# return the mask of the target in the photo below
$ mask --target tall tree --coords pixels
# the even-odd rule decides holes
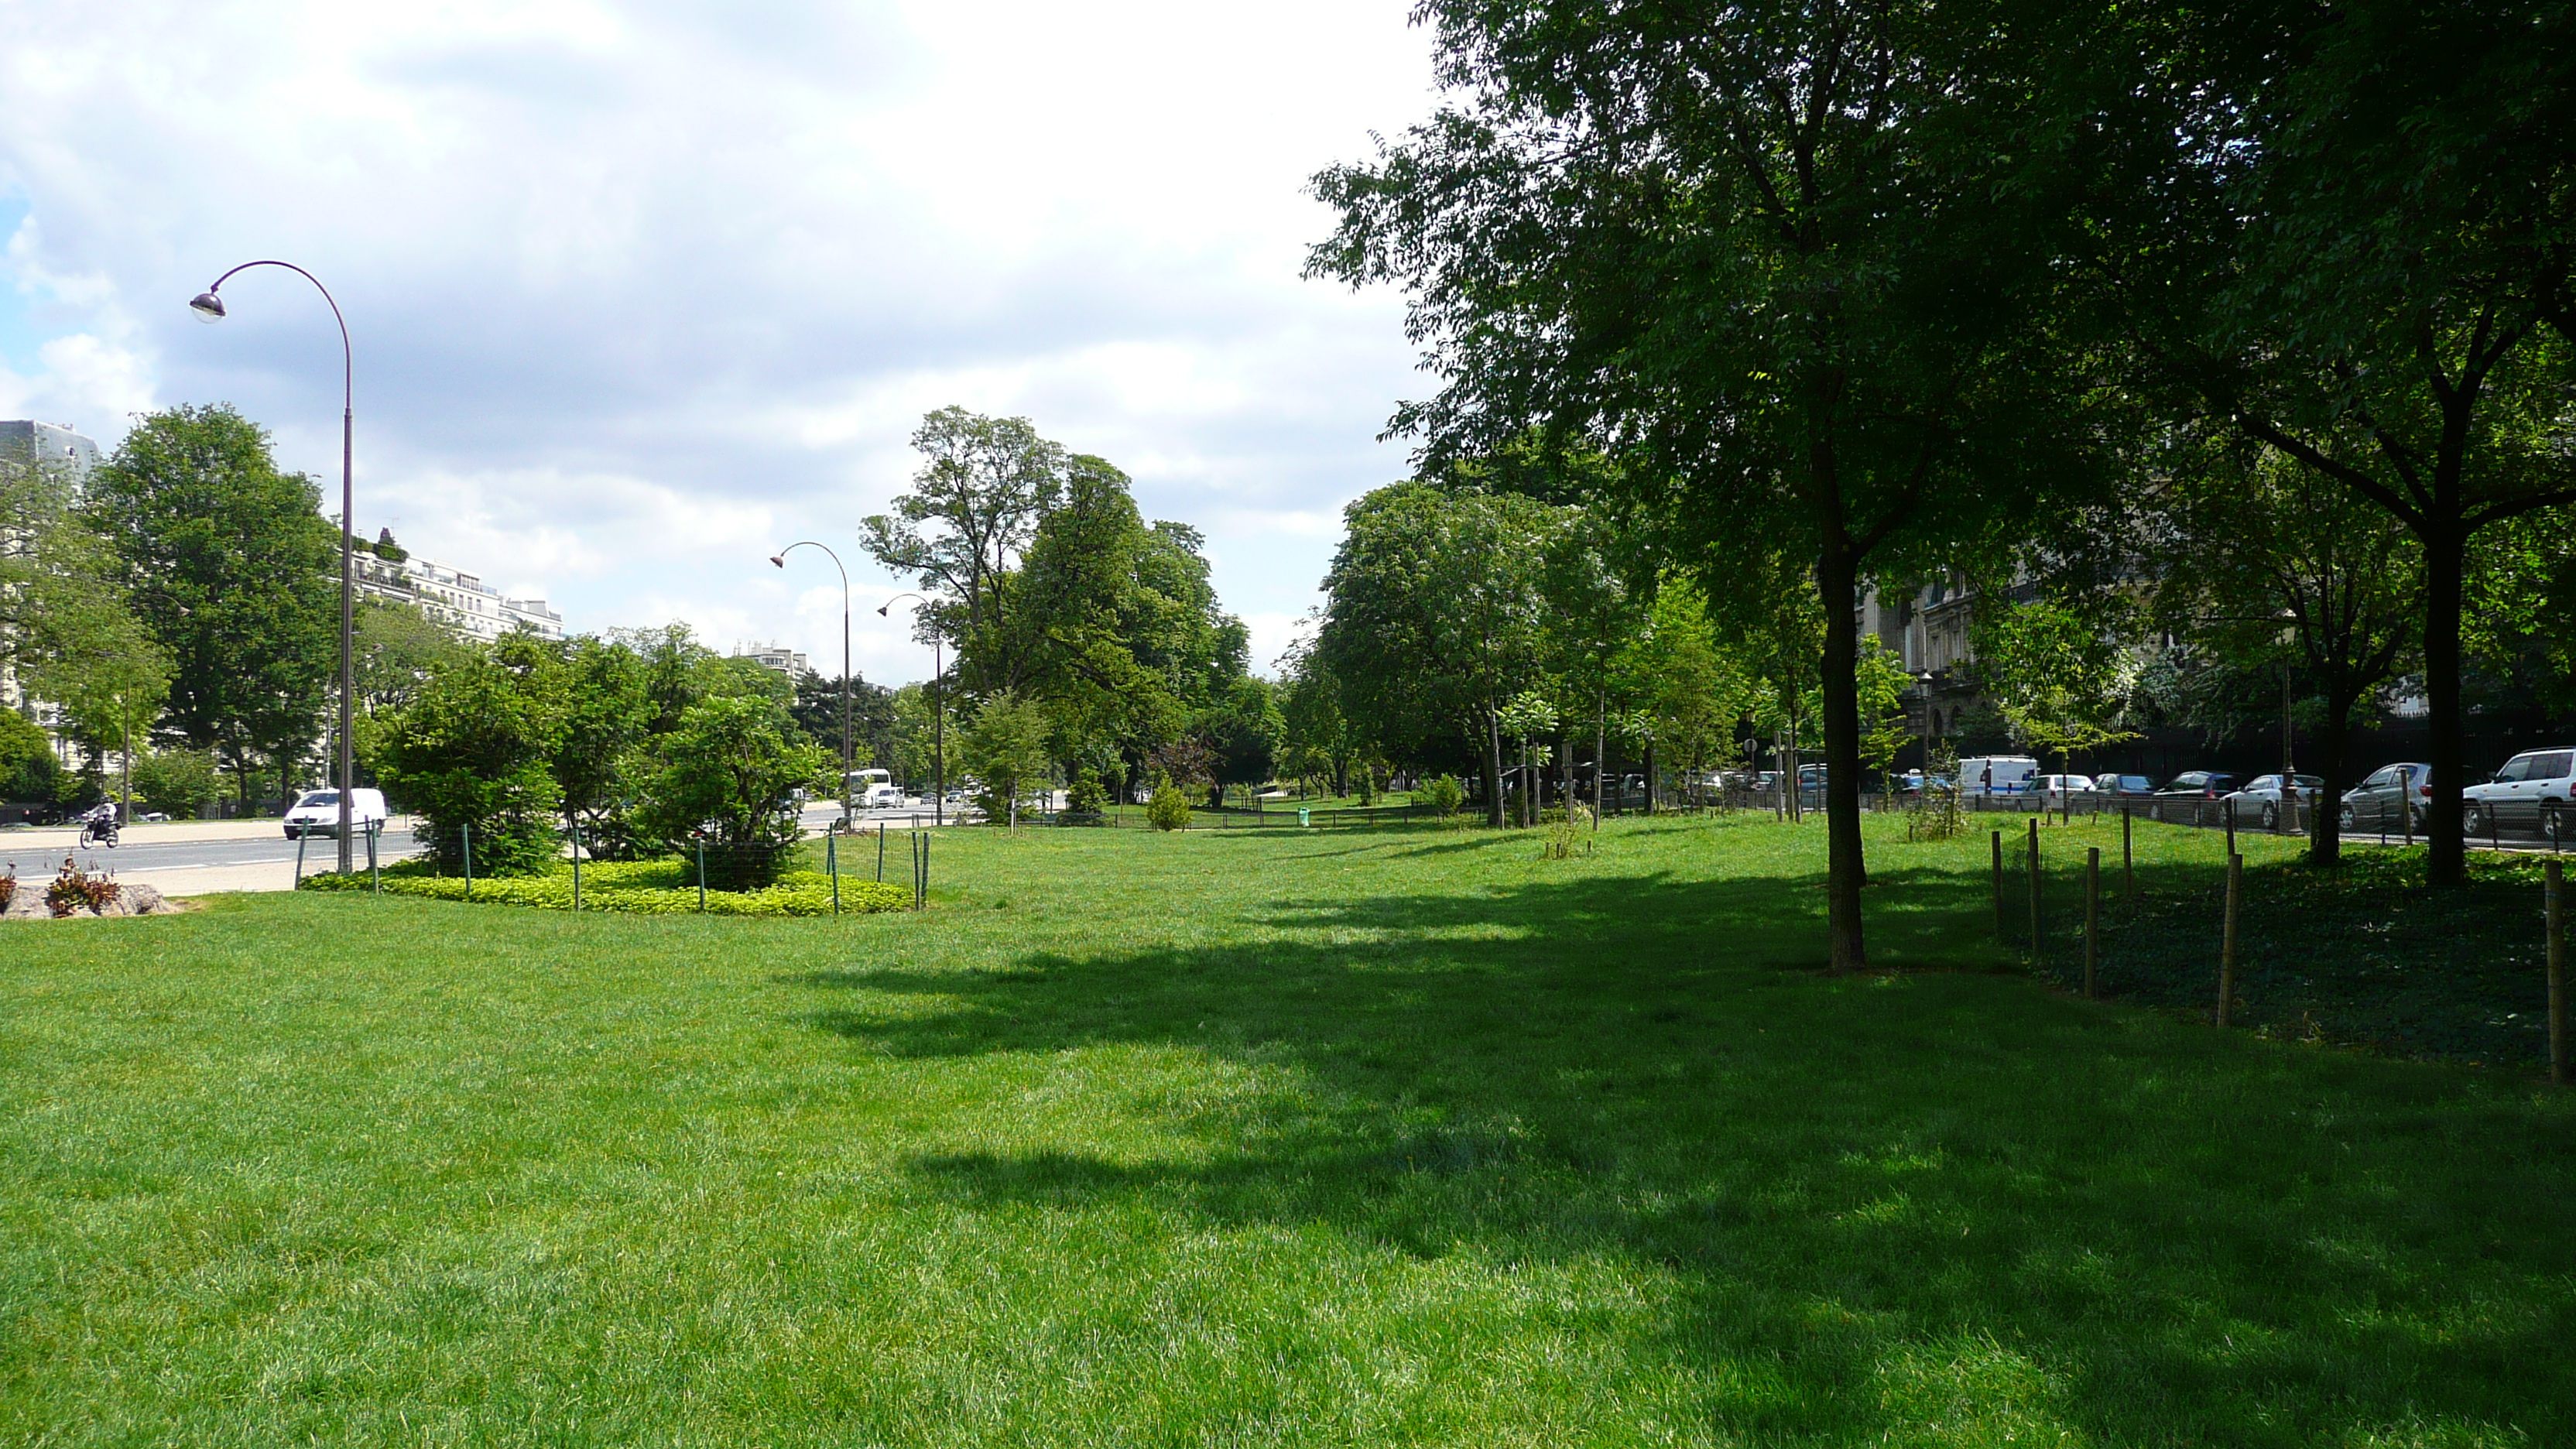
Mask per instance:
[[[2311,834],[2310,859],[2322,865],[2340,860],[2339,817],[2356,709],[2413,662],[2422,615],[2423,577],[2421,545],[2410,530],[2340,482],[2266,447],[2241,445],[2204,448],[2198,466],[2185,468],[2156,492],[2145,515],[2155,524],[2150,557],[2157,580],[2157,611],[2171,634],[2202,640],[2238,661],[2303,667],[2320,704],[2308,765],[2323,782]]]
[[[153,734],[168,689],[169,657],[144,629],[118,576],[117,560],[77,511],[77,491],[67,471],[56,465],[0,458],[0,662],[12,667],[25,694],[60,707],[65,733],[89,751],[93,776],[105,752],[117,751],[130,774],[134,756]],[[117,796],[131,797],[130,779]]]
[[[2480,535],[2521,515],[2576,499],[2565,447],[2564,397],[2576,367],[2576,11],[2493,0],[2426,6],[2407,0],[2364,0],[2330,7],[2243,7],[2228,25],[2185,34],[2125,129],[2125,184],[2105,189],[2094,233],[2106,239],[2097,270],[2158,382],[2184,390],[2253,439],[2336,481],[2410,532],[2422,552],[2421,641],[2431,728],[2430,880],[2452,886],[2466,878],[2459,795],[2464,779],[2463,585]]]
[[[185,406],[143,417],[88,483],[84,515],[113,548],[138,616],[172,661],[166,727],[190,745],[216,750],[241,778],[244,797],[255,761],[278,770],[282,793],[292,785],[286,775],[318,738],[337,655],[333,532],[319,514],[319,490],[310,478],[276,470],[265,433],[227,405]]]
[[[918,612],[920,627],[944,636],[958,654],[969,690],[1001,689],[1016,686],[1020,654],[1012,637],[1006,578],[1063,490],[1066,455],[1060,446],[1040,437],[1026,418],[990,418],[953,406],[927,414],[911,443],[926,459],[914,478],[914,490],[895,498],[892,513],[868,517],[861,531],[862,546],[883,568],[912,577],[917,588],[940,596]]]
[[[1424,435],[1426,463],[1491,452],[1536,426],[1619,457],[1620,488],[1673,522],[1723,592],[1736,557],[1781,549],[1810,561],[1823,612],[1823,730],[1828,762],[1830,966],[1862,966],[1859,649],[1850,621],[1865,577],[1920,563],[1970,535],[1976,515],[2014,509],[2028,491],[2081,476],[2089,377],[2049,324],[2055,250],[2072,198],[2063,158],[2082,144],[2062,111],[2036,108],[2032,68],[2085,44],[2090,9],[2030,5],[1957,8],[1924,0],[1772,0],[1642,7],[1592,0],[1535,9],[1505,0],[1428,0],[1445,85],[1464,97],[1370,163],[1324,172],[1317,189],[1343,215],[1338,235],[1312,252],[1310,270],[1354,282],[1402,282],[1443,391],[1398,413],[1396,427]]]
[[[1550,535],[1564,525],[1564,512],[1520,495],[1447,491],[1417,482],[1376,489],[1345,508],[1345,536],[1323,585],[1328,600],[1314,655],[1339,683],[1342,707],[1366,740],[1390,756],[1403,756],[1433,731],[1455,732],[1479,760],[1489,825],[1504,825],[1501,709],[1525,684],[1542,637],[1541,567]]]

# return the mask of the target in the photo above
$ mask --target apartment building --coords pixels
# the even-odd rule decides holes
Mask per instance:
[[[512,599],[483,583],[479,576],[433,560],[412,555],[399,561],[386,559],[362,545],[354,559],[356,588],[365,595],[417,607],[422,613],[460,638],[489,642],[524,626],[547,639],[564,638],[563,619],[542,599]]]

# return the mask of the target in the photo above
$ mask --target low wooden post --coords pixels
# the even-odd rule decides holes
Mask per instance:
[[[882,884],[884,876],[886,823],[881,821],[880,824],[875,879]]]
[[[2562,862],[2554,856],[2545,862],[2547,1006],[2551,1082],[2562,1086],[2569,1084],[2571,1073],[2567,1032],[2566,945],[2565,941]]]
[[[2098,950],[2101,851],[2099,847],[2088,847],[2087,856],[2084,992],[2088,999],[2097,998]]]
[[[379,820],[370,824],[368,834],[368,854],[372,893],[381,894],[380,863],[379,851],[383,822]]]
[[[2000,830],[1991,831],[1992,857],[1992,890],[1994,918],[1998,941],[2004,940],[2006,935],[2003,863],[2003,850]]]
[[[571,831],[572,863],[572,909],[574,913],[580,913],[582,897],[582,879],[581,875],[582,857],[580,832],[577,821]]]
[[[840,886],[837,863],[837,830],[827,834],[827,870],[830,876],[833,906],[833,914],[837,917],[841,912]]]
[[[2214,1023],[2221,1028],[2228,1027],[2234,990],[2238,944],[2241,891],[2242,857],[2231,853],[2228,858],[2223,915],[2222,952],[2219,979],[2219,995]]]
[[[2041,945],[2042,908],[2041,891],[2041,872],[2038,817],[2030,819],[2028,830],[2028,879],[2030,927],[2030,958],[2035,969],[2042,963]]]
[[[2135,889],[2132,834],[2132,815],[2129,803],[2124,799],[2122,812],[2123,830],[2122,846],[2123,854],[2124,898],[2134,901]]]
[[[306,844],[310,834],[309,827],[297,833],[297,847],[293,886],[299,890],[304,870]]]

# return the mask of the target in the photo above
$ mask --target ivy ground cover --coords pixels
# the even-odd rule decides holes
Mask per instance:
[[[2218,1033],[2164,1008],[2074,999],[1996,943],[1986,841],[1872,843],[1871,929],[1887,974],[1820,976],[1821,823],[1612,821],[1593,857],[1545,862],[1537,835],[1423,828],[1320,832],[962,831],[941,835],[932,910],[826,920],[589,915],[319,892],[230,899],[189,915],[0,933],[0,1444],[1090,1444],[2543,1445],[2576,1441],[2576,1110],[2525,1071],[2422,1062]],[[2146,867],[2180,892],[2217,862],[2211,838],[2142,830]]]

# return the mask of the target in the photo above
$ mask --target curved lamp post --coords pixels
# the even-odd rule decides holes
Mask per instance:
[[[851,717],[850,593],[846,570],[835,551],[820,542],[805,540],[790,544],[768,560],[782,570],[786,567],[786,555],[798,547],[815,547],[830,557],[841,574],[844,594],[844,666],[841,678],[842,728],[841,755],[845,829],[856,829],[855,812],[852,804],[850,780],[853,764]]]
[[[352,813],[353,772],[352,729],[354,601],[352,445],[353,429],[353,357],[345,321],[335,300],[319,280],[299,266],[284,261],[260,260],[239,265],[225,272],[188,304],[202,322],[218,322],[228,315],[219,288],[235,274],[255,267],[277,267],[292,271],[314,285],[330,307],[342,335],[344,356],[343,466],[340,638],[338,690],[337,788],[338,800],[337,862],[340,873],[349,874],[353,868]]]
[[[932,684],[934,739],[934,824],[944,824],[944,710],[942,706],[942,680],[944,676],[944,658],[941,639],[934,632],[934,677]],[[924,603],[929,602],[926,597],[918,593],[905,593],[896,596],[876,611],[882,617],[887,617],[893,604],[908,598]]]

